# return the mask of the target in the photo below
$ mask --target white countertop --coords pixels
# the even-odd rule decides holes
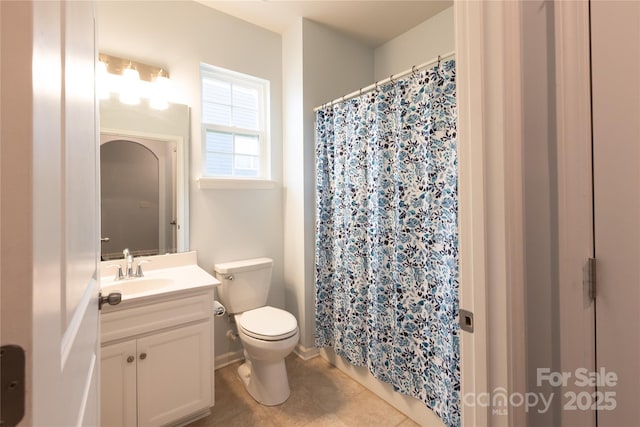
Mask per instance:
[[[122,294],[122,301],[120,305],[128,305],[161,296],[172,295],[179,293],[190,293],[194,291],[202,291],[221,284],[216,278],[197,265],[195,252],[172,254],[136,258],[133,264],[134,272],[139,259],[150,260],[142,265],[144,277],[127,279],[115,280],[116,268],[109,267],[115,265],[122,265],[125,272],[126,264],[124,260],[119,260],[102,262],[100,268],[101,275],[100,287],[104,294],[119,290]],[[104,306],[114,308],[119,306]]]

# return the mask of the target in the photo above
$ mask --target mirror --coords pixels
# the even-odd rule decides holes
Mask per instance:
[[[153,110],[144,102],[138,105],[123,104],[116,99],[100,100],[101,224],[102,235],[101,244],[102,260],[123,258],[122,249],[129,248],[133,256],[147,256],[188,250],[188,184],[189,180],[188,161],[190,115],[188,105],[170,104],[167,110]]]

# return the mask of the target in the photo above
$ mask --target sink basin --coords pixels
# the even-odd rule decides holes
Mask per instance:
[[[144,277],[142,278],[117,281],[101,288],[102,293],[104,295],[117,291],[121,292],[122,297],[154,291],[158,291],[171,286],[174,285],[174,280],[166,278],[148,278]]]
[[[103,297],[112,292],[119,291],[122,297],[120,303],[116,306],[106,305],[102,308],[106,311],[123,309],[126,305],[162,298],[169,294],[174,295],[194,292],[204,287],[211,287],[219,285],[219,281],[197,265],[197,257],[195,251],[144,257],[145,263],[143,267],[144,271],[144,277],[118,280],[114,278],[114,266],[119,266],[124,270],[127,266],[120,260],[102,261],[100,267],[100,287]]]

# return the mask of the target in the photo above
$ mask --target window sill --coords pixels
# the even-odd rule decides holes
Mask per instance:
[[[218,178],[210,178],[202,177],[197,180],[199,190],[200,189],[236,189],[243,190],[266,189],[272,189],[276,187],[276,182],[272,180],[254,179],[240,179]]]

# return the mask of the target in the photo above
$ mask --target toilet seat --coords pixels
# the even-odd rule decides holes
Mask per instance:
[[[294,316],[290,313],[284,310],[269,306],[265,306],[259,308],[247,311],[242,313],[236,317],[238,327],[247,335],[257,339],[268,341],[277,341],[286,339],[294,335],[297,331],[297,322]]]

